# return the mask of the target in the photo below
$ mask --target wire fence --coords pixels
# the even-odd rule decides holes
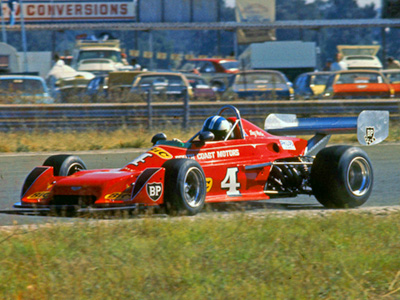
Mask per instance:
[[[173,125],[185,128],[201,124],[207,117],[216,113],[221,106],[228,104],[233,105],[239,109],[243,118],[247,119],[257,124],[261,122],[271,113],[296,114],[300,117],[321,116],[355,116],[364,110],[389,110],[391,120],[397,120],[399,116],[400,99],[348,100],[340,101],[326,100],[304,101],[243,101],[193,102],[186,98],[178,102],[152,102],[150,94],[147,103],[121,103],[117,104],[111,103],[87,104],[43,104],[21,105],[0,105],[0,132],[27,131],[64,131],[73,130],[77,131],[94,130],[115,130],[121,128],[145,127],[149,128]]]

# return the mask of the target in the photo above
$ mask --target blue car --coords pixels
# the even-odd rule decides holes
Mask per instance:
[[[318,97],[322,98],[322,94],[324,91],[329,78],[335,72],[322,71],[324,72],[309,72],[301,74],[295,79],[294,83],[294,87],[296,98],[305,99],[317,99]]]
[[[294,98],[294,91],[292,87],[292,84],[282,72],[271,70],[252,70],[250,71],[243,71],[233,75],[230,79],[228,88],[223,98],[255,99],[264,100],[290,100]]]
[[[2,103],[20,104],[41,103],[47,104],[54,103],[54,99],[50,95],[49,90],[44,79],[40,76],[26,75],[0,75],[0,92]]]

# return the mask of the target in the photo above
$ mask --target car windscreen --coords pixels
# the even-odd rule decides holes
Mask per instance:
[[[380,74],[372,73],[363,73],[362,72],[358,73],[340,74],[336,82],[336,84],[357,84],[376,83],[383,83],[384,81],[381,75]]]
[[[79,53],[78,61],[80,61],[86,59],[94,59],[99,58],[110,59],[115,62],[122,62],[122,59],[121,54],[119,51],[111,50],[84,50]]]
[[[330,76],[330,74],[325,74],[323,75],[316,75],[312,76],[311,83],[309,84],[320,85],[325,85]]]
[[[148,87],[151,86],[157,87],[158,86],[170,87],[179,86],[185,86],[184,82],[180,76],[168,75],[163,76],[157,75],[153,75],[155,76],[145,76],[141,77],[139,82],[138,85],[142,88]]]
[[[193,88],[199,86],[207,86],[207,87],[209,86],[207,82],[202,78],[192,77],[187,77],[188,80],[190,84]]]
[[[13,79],[9,78],[11,79],[1,79],[0,82],[0,92],[3,93],[18,93],[34,95],[35,94],[42,94],[46,91],[44,91],[44,87],[41,81],[33,79]]]
[[[347,55],[346,60],[375,60],[375,58],[371,56],[348,56]]]
[[[224,69],[229,70],[237,70],[239,67],[239,62],[235,61],[222,61],[221,60],[220,65],[222,65]]]
[[[197,64],[194,62],[187,62],[180,68],[178,68],[185,72],[189,72],[197,68]]]
[[[107,59],[99,59],[95,58],[97,59],[88,59],[82,60],[81,59],[80,64],[84,65],[87,64],[106,64],[111,62]]]
[[[400,83],[400,72],[396,72],[391,73],[387,73],[385,74],[387,78],[388,78],[391,83]]]
[[[272,73],[255,73],[251,74],[241,74],[237,75],[234,84],[238,85],[251,84],[257,85],[274,84],[284,84],[286,83],[283,77],[279,76],[278,74]]]

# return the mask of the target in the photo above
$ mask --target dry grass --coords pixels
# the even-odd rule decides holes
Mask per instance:
[[[170,138],[175,137],[179,137],[183,139],[189,138],[194,133],[179,130],[157,129],[151,132],[141,128],[135,129],[122,129],[110,132],[111,131],[62,132],[52,132],[44,133],[38,132],[26,133],[22,132],[14,133],[0,133],[0,152],[28,152],[51,151],[72,151],[116,149],[151,147],[151,139],[155,132],[164,131]]]
[[[189,139],[199,128],[190,128],[186,130],[182,130],[178,128],[156,128],[150,131],[144,128],[136,128],[134,129],[121,129],[114,131],[101,131],[97,130],[78,132],[73,131],[61,132],[47,132],[45,133],[37,131],[28,133],[24,132],[4,133],[0,133],[0,152],[28,152],[51,151],[70,151],[99,150],[151,147],[151,139],[154,134],[158,132],[162,132],[166,133],[169,139],[176,138],[183,140]],[[400,127],[398,123],[392,122],[390,126],[390,132],[389,136],[385,142],[398,142],[400,139]],[[333,135],[331,139],[331,143],[356,143],[357,139],[356,135]],[[306,135],[306,139],[311,138]]]

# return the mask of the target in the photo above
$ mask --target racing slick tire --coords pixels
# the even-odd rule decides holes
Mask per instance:
[[[328,208],[352,208],[357,207],[366,202],[372,192],[373,182],[373,172],[371,163],[366,153],[361,149],[357,147],[345,146],[333,146],[322,150],[318,153],[313,163],[311,170],[311,185],[313,193],[317,200],[323,205]]]
[[[204,206],[206,194],[206,182],[203,170],[198,162],[191,159],[172,159],[165,162],[163,166],[165,169],[165,188],[164,201],[166,210],[168,214],[181,213],[185,213],[189,215],[194,215],[200,212]]]
[[[70,155],[55,155],[47,158],[43,164],[43,166],[50,166],[54,168],[53,173],[54,171],[54,176],[69,176],[73,174],[82,170],[86,170],[87,169],[85,164],[84,163],[79,157]]]

